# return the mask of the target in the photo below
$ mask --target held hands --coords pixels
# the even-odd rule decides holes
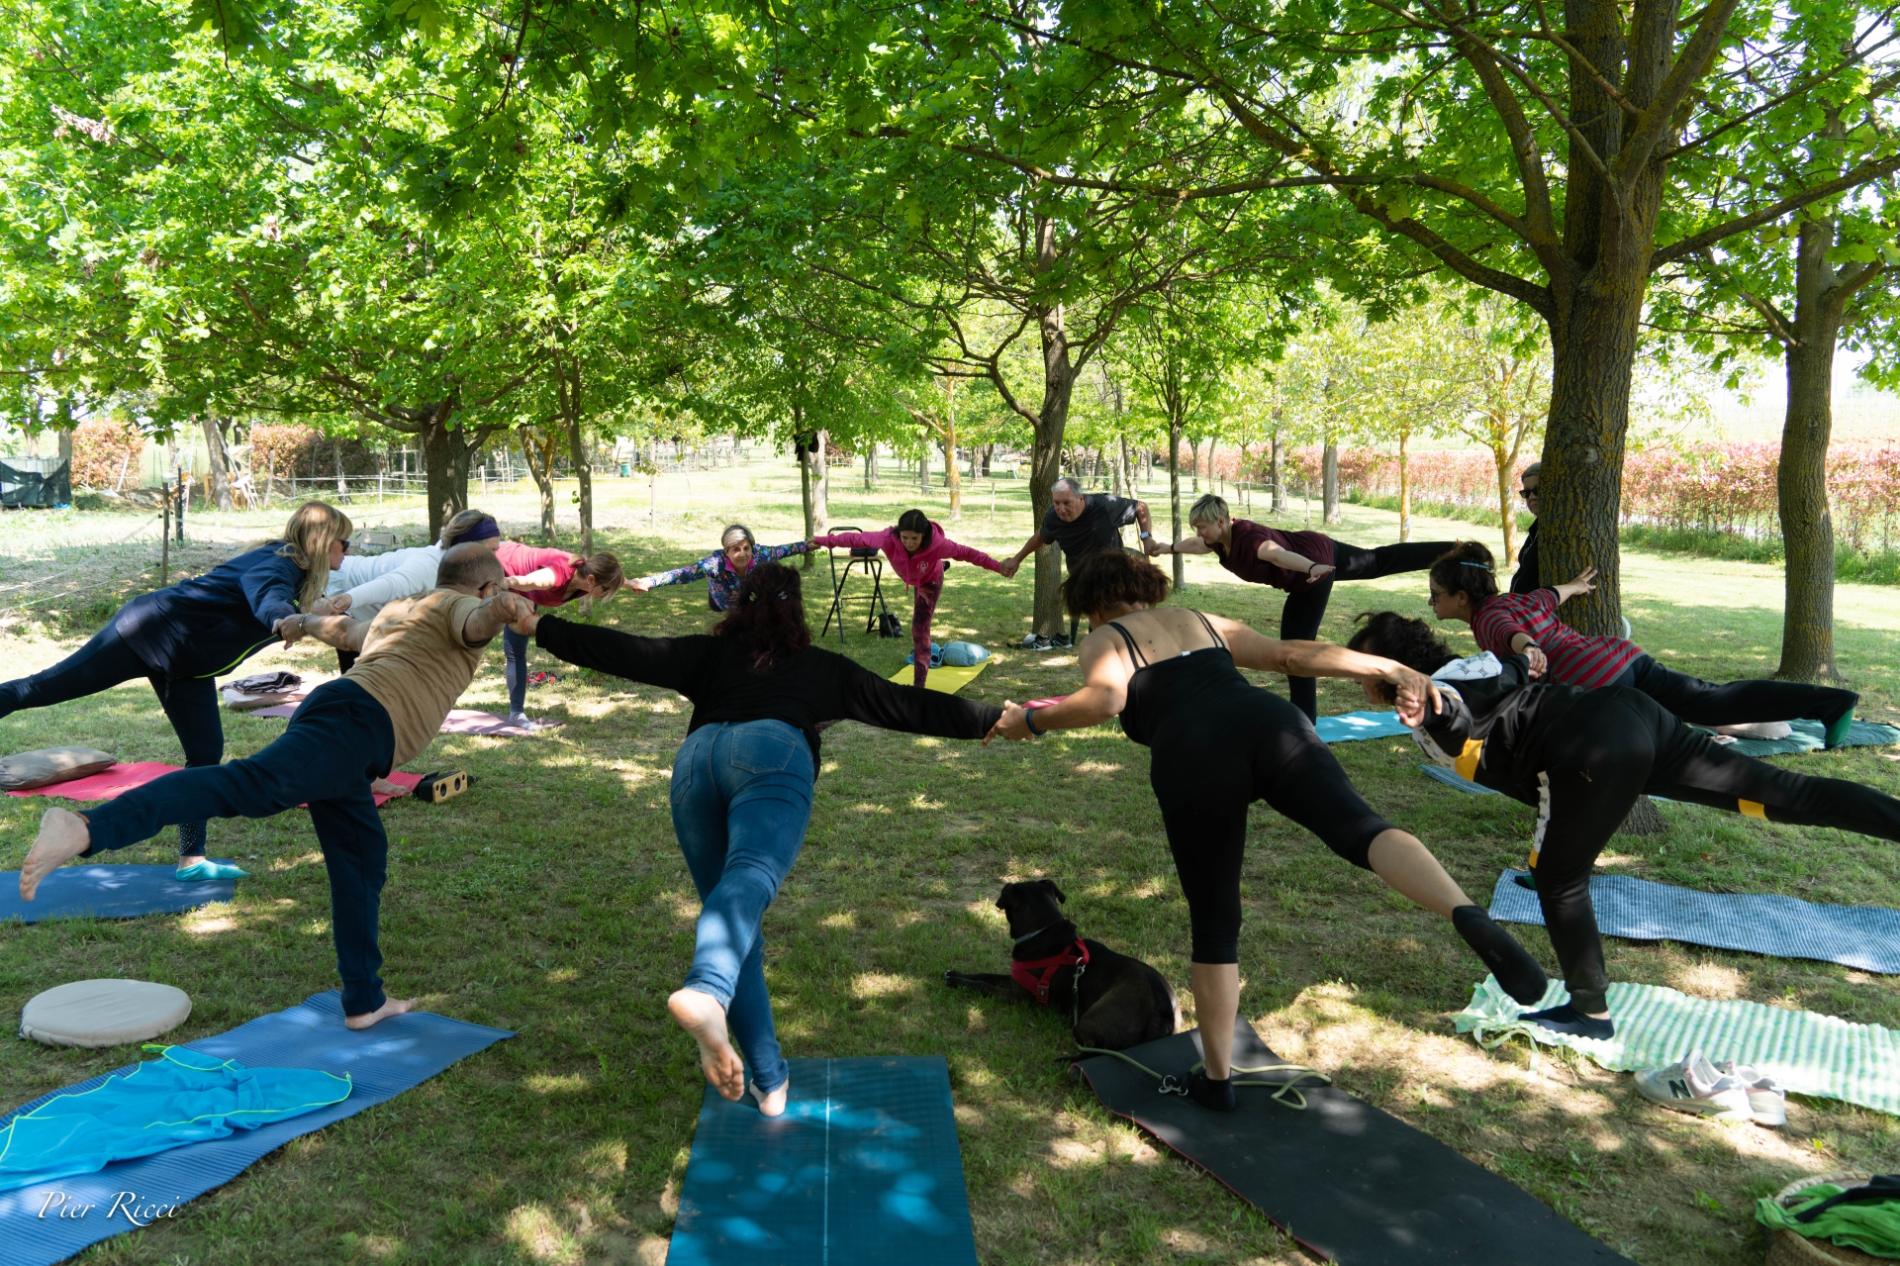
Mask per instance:
[[[271,628],[274,636],[282,639],[284,646],[291,646],[305,635],[305,617],[299,613],[280,618]]]
[[[1002,715],[982,741],[985,747],[998,737],[1014,740],[1026,740],[1034,737],[1029,731],[1026,718],[1026,712],[1023,706],[1012,701],[1005,701]]]
[[[518,593],[505,591],[494,595],[487,600],[489,607],[496,617],[516,632],[531,637],[538,621],[535,604]]]
[[[1335,565],[1319,563],[1314,565],[1307,573],[1307,583],[1312,584],[1325,579],[1336,570]]]
[[[1409,727],[1421,725],[1432,713],[1442,707],[1442,700],[1435,682],[1417,671],[1395,663],[1383,673],[1383,680],[1397,691],[1393,706],[1400,721]]]
[[[643,577],[627,580],[625,586],[631,593],[649,593],[653,586],[650,578]]]
[[[352,603],[352,597],[347,592],[318,599],[312,604],[308,614],[320,616],[342,614],[348,611]]]
[[[1006,578],[1013,578],[1020,569],[1022,559],[1018,558],[1012,558],[1001,561],[998,574]]]
[[[1538,647],[1534,645],[1525,646],[1523,653],[1528,665],[1529,676],[1533,681],[1544,677],[1548,668],[1548,659],[1545,653]]]

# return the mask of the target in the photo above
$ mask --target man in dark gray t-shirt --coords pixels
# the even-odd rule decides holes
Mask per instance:
[[[1013,575],[1024,559],[1047,543],[1059,546],[1067,569],[1072,572],[1086,558],[1101,550],[1123,548],[1121,528],[1130,523],[1137,524],[1142,542],[1152,539],[1150,514],[1145,502],[1102,494],[1084,494],[1076,480],[1065,476],[1054,483],[1052,505],[1038,529],[1006,564],[1006,575]],[[1072,621],[1068,635],[1047,636],[1037,631],[1024,640],[1024,645],[1038,650],[1072,646],[1077,625]]]

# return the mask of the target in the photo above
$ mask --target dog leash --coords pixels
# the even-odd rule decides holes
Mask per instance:
[[[1320,1085],[1331,1085],[1330,1078],[1325,1074],[1307,1066],[1287,1063],[1251,1066],[1233,1065],[1229,1074],[1295,1073],[1291,1081],[1281,1082],[1233,1076],[1232,1085],[1273,1087],[1270,1098],[1294,1110],[1304,1110],[1308,1104],[1299,1082],[1306,1077],[1315,1078]],[[1079,1046],[1077,1051],[1091,1055],[1109,1056],[1128,1064],[1159,1081],[1158,1094],[1185,1096],[1189,1093],[1187,1082],[1169,1074],[1162,1074],[1121,1051],[1104,1048]],[[1194,1063],[1187,1072],[1189,1076],[1205,1067],[1205,1060]]]

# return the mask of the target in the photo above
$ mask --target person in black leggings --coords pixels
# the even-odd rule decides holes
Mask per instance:
[[[1527,952],[1464,893],[1417,838],[1387,823],[1364,802],[1310,724],[1291,705],[1242,678],[1238,667],[1379,681],[1394,689],[1401,715],[1422,716],[1431,687],[1421,674],[1395,663],[1319,643],[1270,640],[1234,621],[1185,609],[1155,610],[1167,594],[1168,580],[1153,563],[1115,550],[1090,557],[1063,585],[1071,613],[1088,615],[1095,629],[1079,649],[1086,685],[1060,702],[1030,709],[1009,702],[990,736],[1026,740],[1047,730],[1095,725],[1119,714],[1127,736],[1152,749],[1151,779],[1191,917],[1193,987],[1206,1066],[1189,1091],[1204,1107],[1231,1108],[1231,1042],[1238,1005],[1238,939],[1241,920],[1240,879],[1249,805],[1259,799],[1316,835],[1343,859],[1372,871],[1398,892],[1451,922],[1514,996],[1527,1003],[1542,997],[1547,978]]]
[[[1588,885],[1595,860],[1640,795],[1657,795],[1789,824],[1827,826],[1900,842],[1900,801],[1851,781],[1805,776],[1728,750],[1637,689],[1617,686],[1591,691],[1553,682],[1531,683],[1526,657],[1485,653],[1462,660],[1421,621],[1383,612],[1363,616],[1348,645],[1436,675],[1440,698],[1412,728],[1426,754],[1470,779],[1539,808],[1529,862],[1549,936],[1563,970],[1571,1002],[1524,1017],[1554,1029],[1598,1038],[1614,1035],[1605,997],[1608,983]],[[1391,692],[1383,683],[1369,682],[1367,697],[1384,702]]]
[[[20,710],[52,706],[95,694],[131,680],[148,679],[177,736],[189,769],[219,765],[224,748],[216,679],[282,636],[288,642],[299,634],[284,632],[295,616],[322,598],[331,569],[342,561],[352,528],[349,518],[327,503],[311,500],[292,513],[281,539],[243,552],[207,572],[131,600],[77,652],[42,672],[0,684],[0,719]],[[175,877],[185,881],[242,878],[242,869],[206,858],[206,823],[201,819],[178,823],[179,862]]]
[[[1317,531],[1288,532],[1250,521],[1232,518],[1225,499],[1209,493],[1195,501],[1188,518],[1194,534],[1166,546],[1151,542],[1148,553],[1215,554],[1223,567],[1242,579],[1283,589],[1286,593],[1279,632],[1281,640],[1310,640],[1317,637],[1334,582],[1376,578],[1425,569],[1454,544],[1448,541],[1400,543],[1368,549],[1345,543]],[[1288,675],[1288,692],[1291,702],[1312,721],[1317,719],[1316,681],[1310,676]]]

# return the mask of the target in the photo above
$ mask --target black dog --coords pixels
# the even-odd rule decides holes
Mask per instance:
[[[978,989],[995,994],[1033,999],[1072,1018],[1073,1039],[1083,1047],[1122,1049],[1171,1035],[1179,1025],[1179,1009],[1170,985],[1155,969],[1138,959],[1113,951],[1095,940],[1079,938],[1075,925],[1063,915],[1059,904],[1067,899],[1052,880],[1006,883],[995,904],[1005,912],[1014,942],[1012,974],[945,972],[946,985]]]

